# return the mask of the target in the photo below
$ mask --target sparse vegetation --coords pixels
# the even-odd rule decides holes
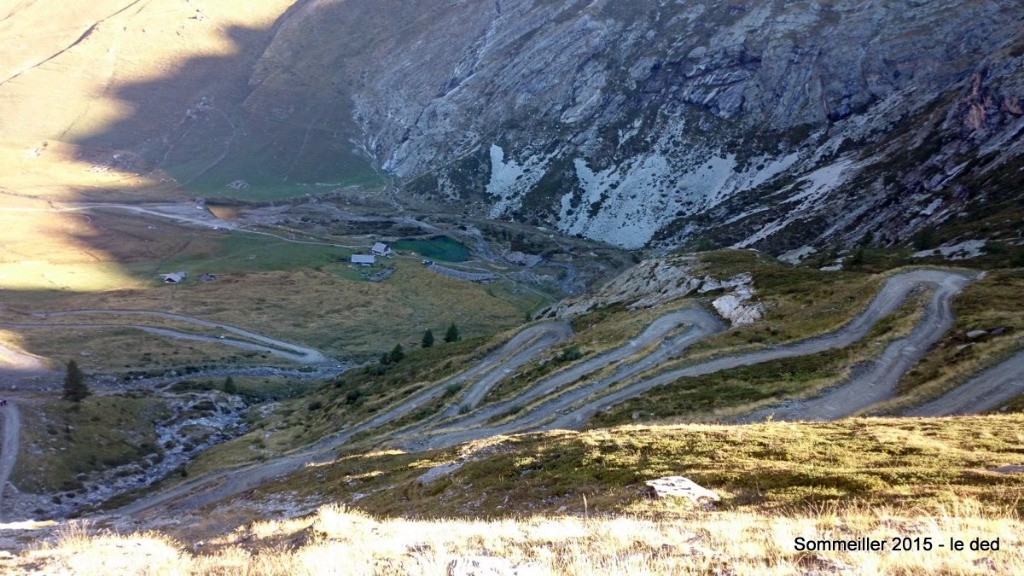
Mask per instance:
[[[92,395],[73,405],[74,409],[69,410],[57,404],[41,406],[40,410],[22,411],[21,445],[26,452],[47,455],[35,460],[35,466],[16,466],[12,478],[20,489],[34,493],[51,493],[81,489],[79,475],[143,459],[162,450],[156,443],[155,421],[168,417],[170,413],[166,403],[155,398],[118,395]]]
[[[558,357],[561,362],[570,362],[578,360],[582,358],[583,354],[577,344],[574,344],[567,347],[560,352]]]
[[[921,3],[888,19],[871,3],[763,3],[534,3],[435,3],[430,11],[380,9],[380,2],[264,2],[63,3],[13,2],[0,19],[4,43],[0,172],[0,341],[30,354],[1,352],[6,462],[17,456],[11,486],[0,485],[5,517],[63,514],[73,502],[121,491],[116,504],[191,479],[186,497],[131,517],[67,524],[53,535],[5,525],[2,540],[28,549],[0,553],[0,572],[54,574],[452,574],[458,556],[497,557],[530,574],[894,574],[1024,574],[1024,474],[1003,473],[1024,455],[1024,394],[986,416],[939,419],[853,418],[836,422],[712,425],[753,408],[822,391],[909,330],[922,313],[920,293],[850,347],[677,380],[570,426],[602,428],[498,436],[433,451],[423,420],[461,435],[482,394],[513,406],[488,422],[533,416],[541,400],[515,396],[558,370],[560,392],[612,374],[603,389],[714,357],[771,347],[835,330],[864,308],[888,274],[900,266],[951,265],[942,255],[914,259],[911,252],[960,243],[985,249],[962,265],[987,272],[953,300],[955,324],[900,381],[897,399],[871,408],[886,415],[947,390],[1024,347],[1021,139],[1019,2]],[[578,293],[626,265],[685,242],[697,249],[692,278],[669,278],[666,291],[749,272],[765,318],[668,351],[688,336],[684,325],[653,342],[634,338],[656,317],[685,306],[705,306],[731,288],[707,282],[705,291],[643,307],[593,304],[564,330],[520,340],[510,363],[451,378],[507,343],[511,332],[564,293]],[[902,537],[1004,539],[1001,552],[925,550],[902,554],[813,553],[793,550],[796,537]],[[717,510],[649,498],[645,480],[683,474],[723,496]],[[349,265],[371,242],[395,240],[396,252],[369,269]],[[487,285],[453,279],[423,257],[467,264],[449,267],[495,275]],[[275,338],[316,349],[297,361],[264,346]],[[813,242],[816,253],[795,266],[770,255]],[[867,58],[820,43],[829,38],[862,40]],[[262,484],[228,467],[269,461]],[[623,376],[630,363],[655,349],[644,374]],[[117,531],[151,522],[164,532],[126,536]],[[188,269],[188,282],[164,285],[158,274]],[[622,356],[601,366],[590,360],[621,344]],[[454,20],[490,26],[451,36]],[[758,68],[792,79],[766,87]],[[591,235],[644,248],[621,250],[583,236]],[[528,59],[532,46],[568,47]],[[755,240],[758,250],[714,250]],[[559,406],[558,424],[576,416]],[[196,509],[204,495],[222,499]]]
[[[483,440],[468,446],[417,454],[351,451],[329,467],[303,471],[260,490],[263,497],[296,491],[298,495],[345,501],[355,493],[368,494],[358,502],[361,510],[380,515],[451,517],[521,516],[525,514],[582,513],[582,496],[586,494],[592,514],[636,514],[660,517],[679,511],[642,497],[644,480],[675,474],[686,476],[723,496],[722,510],[750,512],[780,511],[857,502],[874,508],[933,509],[970,502],[985,510],[1023,511],[1019,496],[1024,476],[991,471],[993,467],[1017,461],[1024,423],[1024,415],[1003,415],[932,419],[853,418],[834,422],[721,425],[638,426],[573,432],[550,432]],[[469,458],[458,470],[428,486],[419,486],[416,480],[427,468],[457,459],[462,454]],[[352,483],[324,481],[331,478],[360,478]],[[505,501],[518,502],[515,507],[503,507]]]
[[[1024,291],[1024,270],[1000,270],[991,272],[968,285],[952,304],[955,319],[953,325],[927,355],[900,380],[898,399],[877,408],[880,413],[888,413],[938,395],[964,381],[984,368],[997,362],[1021,348],[1020,336],[1024,331],[1024,310],[1020,306],[1020,296]],[[966,333],[980,329],[985,334],[976,338],[968,338]]]
[[[915,233],[912,239],[912,246],[919,251],[935,248],[937,244],[935,228],[928,226],[930,227],[925,227]]]

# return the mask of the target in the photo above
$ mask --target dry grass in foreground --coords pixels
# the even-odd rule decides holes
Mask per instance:
[[[533,517],[528,519],[491,521],[378,519],[330,504],[307,518],[258,522],[197,547],[195,552],[157,532],[122,536],[107,533],[91,534],[87,524],[72,524],[62,529],[55,542],[14,557],[0,557],[0,568],[6,573],[51,574],[187,575],[196,574],[298,575],[341,574],[449,574],[456,559],[488,557],[483,561],[504,566],[508,572],[476,572],[531,574],[802,574],[922,574],[947,575],[1024,573],[1024,526],[1016,515],[996,515],[966,503],[955,509],[939,509],[930,513],[851,506],[784,515],[694,510],[688,517],[665,521],[624,518]],[[797,551],[798,539],[884,542],[884,551]],[[999,550],[970,550],[972,539],[999,540]],[[964,551],[950,551],[951,538],[965,542]],[[909,551],[893,551],[894,538],[911,547]]]

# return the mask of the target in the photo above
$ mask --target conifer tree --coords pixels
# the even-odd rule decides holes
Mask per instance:
[[[389,358],[392,363],[397,363],[404,359],[405,355],[404,350],[401,344],[397,344],[390,353]]]
[[[458,329],[454,322],[452,322],[447,330],[444,340],[449,343],[456,342],[460,340],[459,330]]]
[[[63,395],[63,399],[75,402],[80,402],[85,398],[91,394],[84,380],[84,376],[74,359],[68,361],[66,368],[66,373],[64,381]]]
[[[422,348],[428,348],[433,346],[435,340],[432,331],[429,329],[427,329],[424,334],[422,340]]]

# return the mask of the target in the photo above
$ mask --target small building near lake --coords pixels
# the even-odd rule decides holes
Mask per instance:
[[[374,265],[376,258],[373,254],[369,255],[353,254],[350,259],[351,264],[366,266]]]

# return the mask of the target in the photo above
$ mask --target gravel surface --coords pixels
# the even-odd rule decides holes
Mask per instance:
[[[955,388],[934,400],[904,412],[905,416],[940,416],[977,413],[994,409],[1004,402],[1024,392],[1024,350],[1021,350],[1006,360],[982,372],[962,385]]]
[[[6,489],[8,479],[17,460],[18,445],[20,430],[20,415],[16,405],[12,400],[8,399],[6,406],[0,406],[0,421],[2,421],[2,442],[0,442],[0,510],[3,510],[3,496]]]

